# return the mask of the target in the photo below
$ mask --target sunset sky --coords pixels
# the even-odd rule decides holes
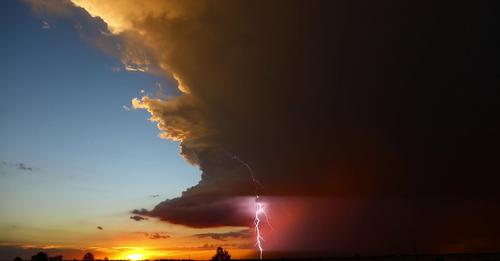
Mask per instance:
[[[498,151],[500,145],[499,100],[500,46],[498,9],[490,2],[462,1],[292,1],[90,0],[16,0],[1,2],[0,90],[0,259],[29,258],[39,250],[73,259],[91,251],[99,258],[178,258],[209,259],[219,245],[228,249],[234,258],[257,258],[254,223],[256,203],[262,204],[268,216],[261,221],[265,257],[465,252],[488,252],[500,250]]]
[[[154,255],[169,257],[207,256],[205,249],[212,255],[215,247],[206,245],[225,243],[192,235],[200,233],[238,231],[246,228],[192,229],[151,220],[137,222],[129,218],[131,210],[137,208],[151,208],[165,199],[179,196],[182,191],[198,182],[200,171],[179,157],[178,143],[158,138],[155,125],[147,122],[148,115],[143,111],[130,110],[132,98],[147,94],[179,95],[173,80],[144,73],[127,71],[119,60],[92,44],[91,36],[106,28],[95,24],[83,24],[80,29],[77,22],[92,22],[82,13],[75,17],[43,16],[33,11],[29,3],[9,1],[2,4],[1,13],[2,41],[0,66],[2,71],[1,84],[0,169],[0,259],[10,259],[17,255],[31,256],[37,251],[18,248],[47,248],[48,253],[60,253],[69,258],[81,258],[84,249],[90,249],[100,257],[122,257],[136,247]],[[158,233],[171,238],[151,240],[143,233]],[[18,168],[20,164],[31,170]],[[245,244],[252,240],[244,239]]]

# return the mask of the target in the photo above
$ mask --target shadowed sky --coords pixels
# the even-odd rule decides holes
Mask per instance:
[[[496,10],[490,2],[376,1],[274,1],[270,2],[200,1],[76,1],[56,5],[43,1],[28,2],[35,15],[43,17],[38,29],[40,34],[54,32],[47,17],[86,26],[58,34],[63,40],[79,31],[83,34],[74,46],[91,51],[101,63],[110,64],[107,73],[111,79],[89,70],[96,66],[73,65],[75,76],[53,71],[51,79],[69,79],[77,84],[61,84],[61,89],[35,89],[53,97],[65,92],[76,97],[61,97],[59,109],[88,108],[83,112],[77,110],[66,117],[77,121],[75,135],[90,135],[92,125],[105,143],[123,136],[118,146],[131,149],[134,153],[118,156],[99,155],[83,163],[113,174],[111,187],[124,188],[114,180],[124,180],[127,171],[140,168],[142,184],[127,179],[124,184],[143,188],[156,187],[142,194],[161,194],[152,203],[138,202],[127,210],[134,212],[127,222],[154,222],[177,225],[189,230],[241,227],[228,231],[192,233],[198,239],[240,238],[242,228],[252,226],[253,195],[259,194],[271,216],[274,229],[264,228],[267,249],[278,251],[301,251],[332,254],[374,254],[410,252],[493,251],[500,242],[499,209],[496,203],[499,198],[496,159],[498,155],[498,40]],[[146,109],[163,139],[155,139],[151,127],[136,110]],[[201,179],[177,183],[184,170],[193,173],[195,168],[201,169]],[[19,156],[4,159],[19,172],[26,159]],[[82,96],[81,92],[90,90],[82,82],[94,86],[98,99]],[[78,50],[68,51],[64,57],[89,58]],[[21,106],[17,103],[8,107],[34,111],[33,104]],[[87,153],[84,147],[67,147],[67,152]],[[176,145],[170,140],[180,144],[180,156],[171,154]],[[153,145],[130,143],[134,139],[150,141]],[[127,162],[120,167],[98,162]],[[116,112],[105,115],[106,107],[113,105]],[[124,210],[126,199],[114,205]],[[157,84],[167,87],[159,92],[153,88]],[[71,77],[93,75],[76,80]],[[12,132],[21,128],[11,124]],[[60,54],[65,48],[52,50]],[[145,84],[151,89],[141,92]],[[36,147],[46,149],[48,145],[42,144]],[[111,145],[117,151],[128,151]],[[51,134],[60,129],[45,131]]]

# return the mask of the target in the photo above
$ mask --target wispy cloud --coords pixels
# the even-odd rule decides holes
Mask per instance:
[[[50,24],[46,21],[44,21],[46,20],[42,21],[42,28],[45,30],[47,30],[51,28]]]
[[[27,164],[20,162],[16,162],[2,161],[0,164],[0,166],[4,167],[13,168],[14,168],[21,171],[27,171],[31,172],[35,169],[32,167],[27,165]]]
[[[149,238],[152,239],[166,239],[170,237],[171,236],[161,233],[151,233],[150,235],[149,233]]]
[[[148,238],[153,240],[158,239],[166,239],[171,237],[165,232],[133,232],[136,234],[141,234]]]
[[[31,167],[26,166],[24,163],[18,163],[17,165],[16,163],[17,169],[27,171],[33,171],[33,168]]]

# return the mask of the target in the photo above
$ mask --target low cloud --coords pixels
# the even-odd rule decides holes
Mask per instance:
[[[149,220],[148,219],[148,218],[142,216],[136,215],[132,215],[134,216],[130,216],[130,219],[137,221]]]
[[[136,234],[141,234],[148,238],[153,240],[160,239],[166,239],[171,237],[165,232],[133,232]]]
[[[193,235],[199,238],[211,238],[216,240],[225,241],[229,239],[240,238],[244,239],[249,238],[252,236],[250,230],[248,229],[243,229],[245,230],[236,231],[221,233],[204,233]]]
[[[255,249],[255,244],[253,243],[234,243],[214,244],[210,244],[206,243],[204,244],[199,246],[187,248],[184,249],[196,249],[211,250],[216,249],[219,247],[227,248],[246,249]]]
[[[171,236],[160,233],[150,233],[149,236],[150,239],[166,239],[170,237]]]

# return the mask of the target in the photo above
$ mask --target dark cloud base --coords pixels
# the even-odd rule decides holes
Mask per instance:
[[[158,205],[151,211],[145,209],[132,211],[135,214],[156,217],[175,224],[188,224],[192,227],[196,227],[200,228],[207,227],[232,226],[238,226],[250,224],[253,218],[249,215],[248,198],[228,197],[198,196],[189,196],[187,197],[170,199],[163,202]]]

